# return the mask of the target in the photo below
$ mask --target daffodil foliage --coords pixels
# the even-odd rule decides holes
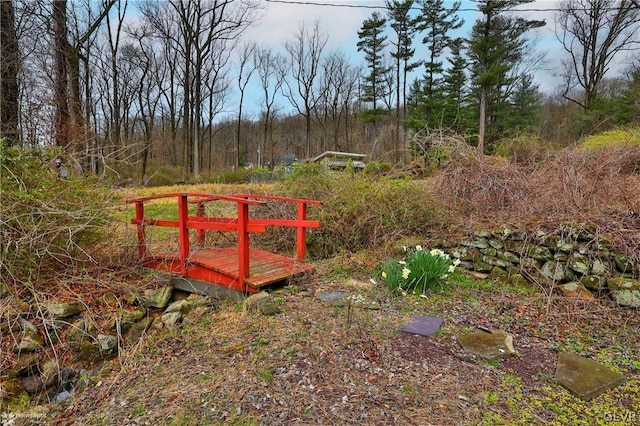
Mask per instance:
[[[452,260],[449,255],[439,249],[424,250],[419,244],[411,249],[404,247],[406,255],[404,260],[389,259],[383,264],[381,273],[382,279],[390,289],[399,291],[403,294],[410,293],[420,295],[425,295],[430,291],[443,284],[448,275],[453,272],[460,262],[459,260]]]

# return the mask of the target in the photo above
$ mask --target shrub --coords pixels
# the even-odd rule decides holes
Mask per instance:
[[[292,196],[319,200],[323,202],[322,206],[310,208],[310,215],[321,222],[321,227],[310,233],[308,243],[310,252],[319,257],[329,257],[343,251],[353,252],[383,246],[401,237],[419,234],[429,229],[440,215],[434,208],[430,195],[425,189],[411,180],[395,179],[342,172],[329,172],[305,166],[295,171],[293,176],[288,177],[284,183],[285,191]]]
[[[388,162],[372,161],[367,163],[364,170],[364,173],[370,175],[381,175],[389,172],[392,168],[392,164]]]
[[[551,152],[555,151],[554,147],[540,137],[532,135],[522,135],[500,140],[495,148],[494,154],[511,159],[514,163],[522,163],[542,161],[548,158]]]
[[[99,243],[105,241],[110,214],[111,193],[100,185],[96,179],[83,177],[77,178],[72,175],[67,179],[58,179],[53,164],[57,152],[34,149],[24,150],[6,146],[0,142],[0,195],[2,199],[0,219],[0,277],[20,282],[38,278],[42,273],[53,274],[63,269],[77,267],[78,263],[92,260],[92,254],[99,249]]]
[[[626,145],[640,147],[640,129],[636,128],[619,128],[586,137],[580,145],[582,148],[593,149],[599,149],[616,145]]]

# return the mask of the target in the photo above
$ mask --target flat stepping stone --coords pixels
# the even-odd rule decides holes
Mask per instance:
[[[495,360],[505,358],[515,353],[513,345],[513,336],[503,331],[494,331],[490,332],[482,331],[477,331],[469,334],[458,335],[457,339],[465,351],[467,351],[486,360]]]
[[[622,374],[612,371],[604,365],[591,359],[568,353],[560,353],[555,376],[556,380],[573,394],[586,401],[588,401],[606,391],[614,388],[626,381]]]
[[[413,315],[411,318],[411,322],[403,325],[399,329],[399,331],[414,334],[430,337],[438,330],[442,323],[443,319],[439,317],[428,316],[424,315]]]
[[[334,301],[347,299],[345,293],[339,292],[327,292],[321,294],[317,296],[317,299],[323,301]]]

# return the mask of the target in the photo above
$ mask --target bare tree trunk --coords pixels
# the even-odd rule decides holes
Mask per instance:
[[[18,125],[19,117],[18,90],[19,49],[15,26],[15,15],[13,5],[13,1],[0,1],[0,57],[1,75],[0,98],[0,137],[4,138],[6,143],[10,146],[16,144],[20,141]]]
[[[484,85],[482,85],[481,89],[479,111],[479,120],[478,143],[478,150],[480,153],[484,153],[484,147],[486,123],[487,96],[487,87]]]
[[[67,147],[69,143],[69,111],[67,82],[68,78],[67,65],[67,57],[68,51],[67,47],[66,0],[53,0],[53,7],[54,34],[55,42],[54,46],[55,71],[54,94],[54,101],[56,106],[55,125],[55,137],[56,145],[62,147]]]

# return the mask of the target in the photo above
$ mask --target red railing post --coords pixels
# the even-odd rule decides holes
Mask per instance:
[[[204,229],[199,229],[197,232],[197,239],[199,246],[203,246],[205,242],[205,233]],[[198,201],[196,215],[200,218],[204,217],[205,211],[205,207],[204,202],[200,201],[199,203]]]
[[[306,253],[306,227],[302,226],[297,227],[296,243],[297,261],[304,261]],[[300,222],[306,220],[306,216],[307,204],[302,201],[298,201],[298,211],[297,218]]]
[[[178,210],[179,232],[180,259],[181,261],[183,274],[186,274],[186,262],[189,256],[190,249],[189,242],[189,231],[187,227],[188,213],[188,204],[187,200],[188,196],[185,194],[180,194],[178,200]]]
[[[237,202],[238,210],[238,253],[240,286],[246,291],[245,284],[245,278],[247,278],[249,274],[249,235],[247,229],[249,219],[248,210],[248,204],[243,202]]]
[[[135,212],[137,224],[138,251],[139,258],[142,259],[146,256],[147,252],[146,239],[145,225],[144,218],[144,201],[136,201],[135,208]]]

